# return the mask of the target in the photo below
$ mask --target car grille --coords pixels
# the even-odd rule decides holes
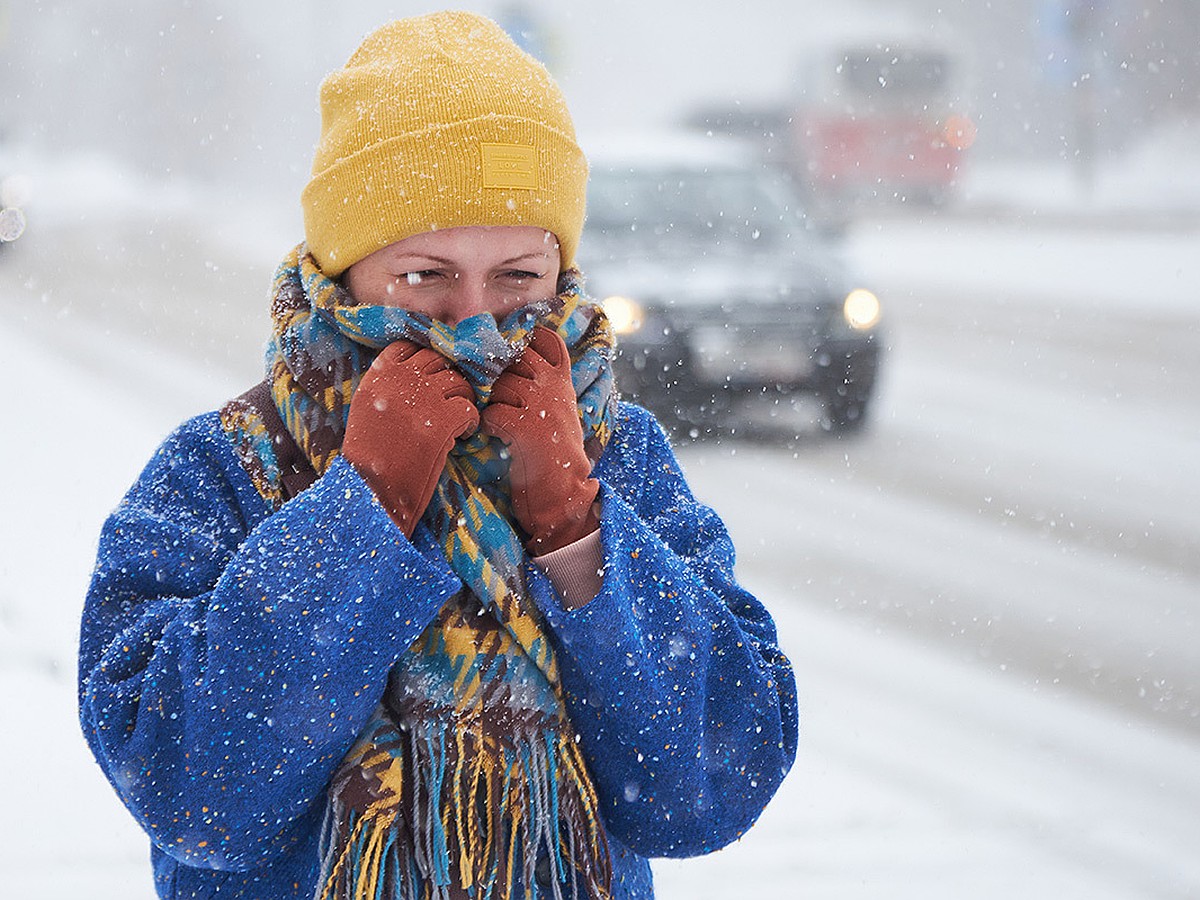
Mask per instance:
[[[679,329],[688,347],[692,370],[697,377],[714,384],[761,383],[794,383],[807,378],[815,368],[814,353],[824,329],[821,312],[813,307],[747,307],[734,315],[706,316],[689,323],[679,323]]]

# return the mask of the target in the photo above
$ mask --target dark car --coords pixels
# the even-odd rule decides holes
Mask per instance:
[[[603,299],[618,336],[617,374],[620,391],[653,410],[665,424],[701,432],[730,425],[756,407],[791,405],[798,397],[816,397],[821,403],[820,423],[829,431],[857,430],[866,422],[880,357],[879,305],[874,295],[848,282],[831,242],[809,225],[786,179],[749,152],[714,139],[682,137],[589,149],[591,164],[588,215],[579,256],[590,294]]]

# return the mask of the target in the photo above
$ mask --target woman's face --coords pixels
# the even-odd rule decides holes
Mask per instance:
[[[560,262],[559,244],[553,234],[534,226],[464,226],[423,233],[395,242],[348,267],[343,283],[358,304],[394,306],[421,313],[451,325],[477,314],[488,313],[499,319],[516,308],[554,296]]]

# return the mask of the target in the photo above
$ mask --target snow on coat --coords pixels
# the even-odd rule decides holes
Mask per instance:
[[[104,527],[81,627],[80,706],[82,724],[93,753],[122,800],[151,838],[157,888],[161,897],[312,897],[318,869],[317,840],[326,784],[383,694],[389,670],[461,584],[423,525],[407,540],[354,469],[340,457],[313,486],[272,514],[240,465],[214,412],[189,420],[165,441]],[[733,546],[719,517],[693,497],[661,429],[642,408],[622,403],[616,430],[594,472],[601,483],[604,574],[600,595],[579,610],[566,611],[537,565],[527,565],[528,585],[557,642],[568,709],[601,799],[612,852],[614,898],[649,898],[653,893],[647,857],[701,855],[735,840],[753,824],[793,763],[798,737],[794,678],[765,607],[735,583]]]

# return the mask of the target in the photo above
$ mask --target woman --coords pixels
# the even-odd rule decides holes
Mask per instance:
[[[738,838],[754,821],[792,764],[796,738],[794,682],[768,613],[733,581],[733,549],[719,518],[694,499],[660,429],[645,410],[616,401],[611,376],[612,335],[601,310],[583,295],[573,262],[583,220],[586,170],[563,99],[547,73],[489,21],[467,13],[447,13],[395,22],[377,31],[322,86],[322,136],[304,203],[306,239],[281,264],[274,286],[267,380],[221,409],[186,422],[164,443],[105,526],[82,624],[80,701],[84,733],[116,791],[149,835],[160,897],[652,897],[648,857],[702,854]]]

